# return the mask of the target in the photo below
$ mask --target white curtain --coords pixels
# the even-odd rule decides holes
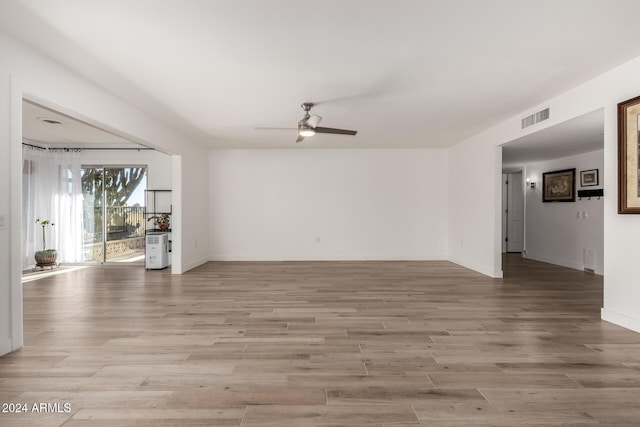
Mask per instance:
[[[46,228],[46,249],[58,249],[58,262],[67,263],[79,262],[83,260],[82,253],[83,247],[81,162],[78,150],[41,149],[23,145],[23,202],[22,265],[23,269],[31,268],[35,264],[34,252],[43,249],[42,234],[42,226],[35,221],[50,219],[56,226]]]

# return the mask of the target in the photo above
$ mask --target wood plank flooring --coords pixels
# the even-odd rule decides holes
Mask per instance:
[[[272,426],[577,426],[639,426],[640,421],[640,335],[600,320],[602,277],[509,256],[505,263],[505,280],[491,279],[447,262],[328,262],[210,263],[182,276],[171,276],[168,271],[146,271],[139,266],[113,265],[88,268],[24,283],[25,348],[0,359],[0,403],[27,404],[27,413],[0,413],[0,425],[76,426],[167,425]]]

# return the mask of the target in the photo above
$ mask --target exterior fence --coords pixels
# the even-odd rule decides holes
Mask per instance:
[[[146,228],[145,211],[145,207],[106,207],[107,223],[107,241],[119,240],[144,236]],[[93,243],[102,242],[104,237],[103,232],[102,221],[103,211],[102,207],[96,207],[92,210],[86,211],[84,220],[85,226],[84,239],[85,245]]]

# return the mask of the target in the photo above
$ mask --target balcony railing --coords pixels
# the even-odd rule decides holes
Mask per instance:
[[[144,235],[146,226],[144,207],[106,207],[107,223],[107,241],[118,240],[137,237]],[[102,219],[103,211],[102,207],[96,207],[91,211],[85,211],[85,216],[84,220],[85,224],[85,244],[103,241],[103,236]]]

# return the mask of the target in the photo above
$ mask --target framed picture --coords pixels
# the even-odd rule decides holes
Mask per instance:
[[[576,169],[574,168],[543,173],[543,202],[575,202],[575,175]]]
[[[586,170],[580,172],[580,183],[581,187],[595,186],[599,186],[599,178],[598,169],[594,169],[592,170]]]
[[[618,214],[640,214],[639,150],[640,96],[628,100],[618,104]]]

